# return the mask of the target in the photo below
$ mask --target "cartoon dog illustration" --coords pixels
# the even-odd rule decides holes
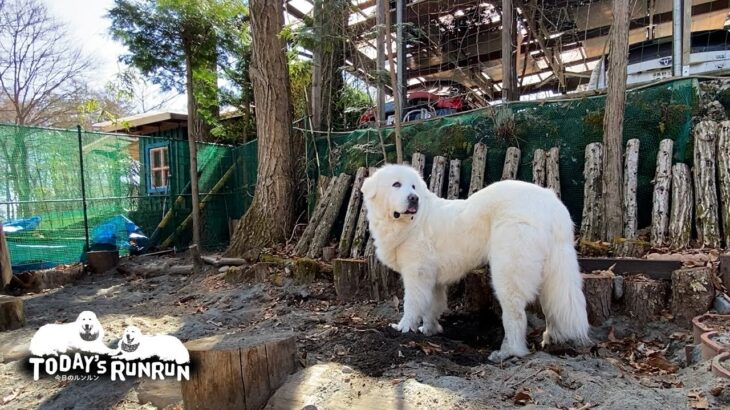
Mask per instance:
[[[104,332],[103,328],[96,315],[90,311],[82,311],[74,322],[63,324],[47,324],[38,329],[30,343],[30,351],[34,356],[56,355],[65,353],[69,351],[78,350],[83,352],[101,354],[108,354],[112,352],[103,342]]]
[[[177,337],[166,335],[143,335],[139,328],[135,326],[129,326],[125,328],[122,338],[118,341],[118,348],[115,355],[125,360],[143,360],[156,356],[165,361],[173,361],[179,364],[189,363],[189,353],[181,341]]]

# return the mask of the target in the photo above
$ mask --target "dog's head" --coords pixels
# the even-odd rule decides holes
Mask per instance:
[[[86,341],[93,341],[103,337],[103,329],[95,313],[88,311],[84,311],[80,313],[75,322],[81,338]]]
[[[391,220],[402,223],[410,223],[422,211],[424,203],[423,199],[427,196],[429,192],[425,183],[416,170],[409,166],[397,165],[386,165],[378,170],[365,180],[361,189],[368,214],[380,220]]]
[[[141,340],[142,334],[139,328],[135,326],[127,326],[124,331],[122,337],[120,341],[119,346],[122,351],[128,352],[132,352],[136,350],[139,346]]]

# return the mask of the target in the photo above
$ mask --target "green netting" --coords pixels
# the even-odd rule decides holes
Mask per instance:
[[[438,155],[463,160],[460,177],[462,198],[468,187],[471,173],[471,158],[475,142],[483,142],[488,146],[486,180],[490,183],[500,179],[506,150],[510,145],[521,149],[521,161],[517,179],[532,181],[532,156],[536,149],[560,148],[560,173],[562,197],[575,221],[579,224],[583,203],[583,183],[584,151],[587,144],[601,141],[605,96],[593,96],[583,98],[555,101],[510,103],[481,110],[404,125],[402,132],[403,147],[407,160],[414,151],[427,154],[426,179],[430,173],[432,157]],[[652,192],[651,181],[654,177],[656,156],[660,139],[668,138],[675,140],[675,162],[691,162],[690,135],[692,116],[698,100],[698,83],[694,78],[661,83],[628,92],[624,121],[624,140],[638,138],[640,142],[638,193],[640,227],[649,224]],[[354,173],[359,166],[376,166],[384,161],[377,129],[364,129],[351,132],[319,136],[316,140],[317,150],[309,149],[310,177],[314,178],[317,174]],[[395,161],[393,128],[386,128],[382,132],[389,163]]]
[[[121,214],[140,227],[143,233],[151,239],[153,245],[166,243],[172,246],[186,246],[190,239],[190,216],[189,152],[187,140],[82,132],[80,151],[78,131],[0,125],[0,172],[6,176],[0,179],[0,219],[9,226],[5,227],[13,265],[18,270],[78,261],[82,255],[87,239],[84,211],[80,158],[83,158],[88,231],[93,248],[94,234]],[[255,151],[250,145],[237,148],[211,144],[198,144],[198,161],[200,196],[202,207],[201,239],[203,247],[212,248],[225,245],[229,238],[229,219],[239,218],[245,209],[244,195],[248,186],[252,189],[255,179]],[[150,149],[168,147],[169,178],[167,190],[151,190]],[[129,237],[125,224],[120,224],[114,233],[123,254],[127,252],[126,245]],[[163,226],[159,226],[165,215],[169,221]],[[253,173],[243,171],[253,167]]]

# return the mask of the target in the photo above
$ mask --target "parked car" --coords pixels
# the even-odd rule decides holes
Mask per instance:
[[[447,96],[439,95],[425,91],[416,91],[408,94],[407,98],[407,102],[402,110],[403,113],[402,122],[407,122],[425,119],[452,114],[470,109],[469,105],[462,96],[455,96],[451,95]],[[361,128],[372,126],[376,123],[377,111],[374,106],[361,115],[359,122]],[[385,103],[386,124],[391,125],[395,122],[395,105],[393,100]]]

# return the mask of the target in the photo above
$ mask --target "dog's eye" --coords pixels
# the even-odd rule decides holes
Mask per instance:
[[[401,187],[401,183],[400,182],[396,182],[391,185],[395,188],[399,188]]]

